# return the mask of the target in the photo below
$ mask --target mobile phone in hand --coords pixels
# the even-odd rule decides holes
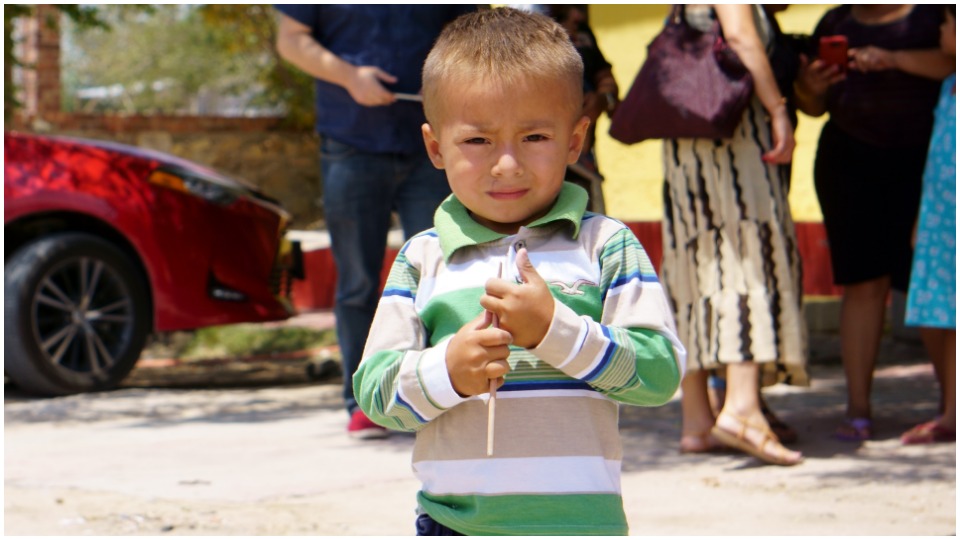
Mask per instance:
[[[826,65],[836,65],[840,67],[841,72],[846,72],[848,65],[848,41],[846,36],[837,35],[835,36],[825,36],[820,38],[819,49],[819,57]]]

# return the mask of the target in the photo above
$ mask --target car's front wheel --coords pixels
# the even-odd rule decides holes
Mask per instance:
[[[107,389],[115,386],[130,372],[140,355],[150,328],[149,298],[144,278],[126,255],[112,244],[92,235],[80,233],[60,233],[34,240],[18,249],[7,261],[5,267],[5,315],[4,370],[16,384],[26,391],[46,395],[59,395]]]

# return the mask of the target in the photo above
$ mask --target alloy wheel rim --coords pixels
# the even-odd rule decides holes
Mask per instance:
[[[134,324],[133,303],[129,289],[116,271],[101,260],[90,257],[77,257],[62,262],[51,269],[41,278],[34,292],[31,305],[33,332],[40,351],[48,362],[55,367],[103,380],[108,378],[111,370],[131,345]]]

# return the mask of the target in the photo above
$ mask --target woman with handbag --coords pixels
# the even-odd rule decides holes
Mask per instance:
[[[726,444],[773,465],[794,465],[802,461],[802,454],[785,448],[771,430],[760,406],[759,387],[762,383],[784,382],[806,386],[806,326],[801,310],[802,290],[800,259],[787,197],[788,181],[780,166],[790,162],[795,144],[791,120],[767,58],[772,29],[760,5],[687,5],[678,11],[683,23],[705,33],[720,27],[731,51],[737,54],[753,80],[754,95],[730,138],[677,138],[664,140],[664,165],[665,169],[662,278],[673,306],[681,339],[689,350],[687,372],[682,383],[682,452],[711,452]],[[726,367],[726,397],[720,413],[714,417],[706,391],[709,371]]]

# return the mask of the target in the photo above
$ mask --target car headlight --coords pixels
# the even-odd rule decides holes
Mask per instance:
[[[224,206],[231,204],[237,199],[238,194],[226,187],[208,180],[203,179],[188,173],[178,171],[174,172],[163,169],[157,169],[150,174],[148,181],[153,184],[166,188],[188,193],[202,198],[212,203]]]

